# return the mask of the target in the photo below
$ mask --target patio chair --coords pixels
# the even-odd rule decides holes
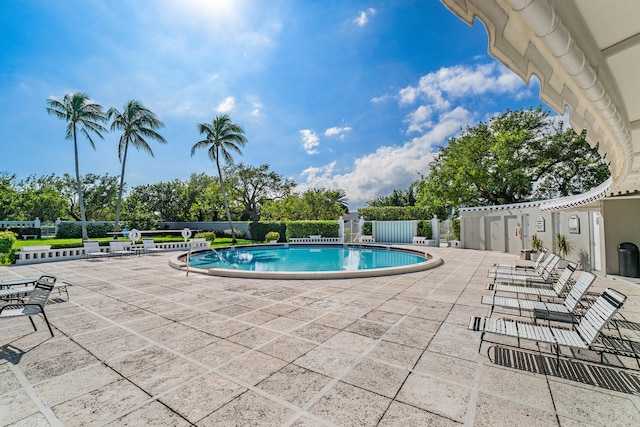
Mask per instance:
[[[51,326],[49,323],[45,313],[45,306],[54,284],[41,283],[37,283],[33,291],[30,292],[29,298],[26,303],[14,304],[10,304],[0,307],[0,319],[23,316],[28,316],[35,331],[38,331],[32,318],[33,316],[41,313],[47,325],[52,337],[54,336]]]
[[[55,282],[55,277],[46,275],[42,275],[38,276],[34,276],[16,279],[12,279],[0,281],[0,289],[18,286],[26,286],[30,285],[34,286],[38,281],[43,281],[49,278],[53,279],[53,282]]]
[[[126,249],[124,242],[120,241],[110,241],[109,244],[110,248],[110,252],[109,252],[112,256],[116,256],[131,255],[132,253],[131,251]]]
[[[574,312],[581,300],[595,280],[595,275],[589,272],[582,272],[579,278],[571,287],[571,289],[562,303],[544,302],[544,301],[502,297],[494,295],[487,295],[482,297],[482,304],[491,305],[492,312],[494,307],[499,307],[519,310],[521,315],[523,310],[533,312],[535,319],[542,319],[575,323],[576,319]]]
[[[38,277],[32,277],[21,279],[16,279],[0,283],[0,301],[22,300],[27,298],[31,292],[35,289],[35,285],[39,283],[51,285],[55,287],[56,281],[56,277],[48,275],[43,275]],[[66,284],[62,285],[59,288],[65,287],[66,291]]]
[[[608,287],[603,293],[585,313],[581,318],[575,329],[569,329],[537,325],[526,322],[521,322],[505,319],[495,319],[484,317],[471,317],[468,329],[482,332],[481,343],[486,333],[514,337],[518,339],[518,348],[521,340],[526,340],[549,344],[556,349],[556,354],[559,359],[561,346],[583,350],[592,350],[602,354],[608,350],[605,348],[593,346],[601,331],[620,308],[626,300],[626,295]]]
[[[569,263],[555,282],[552,287],[544,283],[535,283],[536,286],[532,286],[532,283],[523,284],[503,283],[491,283],[486,286],[487,290],[494,290],[494,296],[496,292],[516,293],[517,294],[532,295],[540,297],[559,297],[564,292],[564,288],[568,285],[571,277],[576,268],[576,263]]]
[[[144,239],[142,240],[143,244],[143,249],[145,253],[159,253],[165,251],[161,248],[157,248],[153,239]]]
[[[507,264],[494,264],[489,270],[489,274],[494,273],[499,270],[506,271],[514,271],[512,270],[521,271],[528,271],[537,270],[540,266],[545,259],[546,261],[547,248],[543,248],[538,257],[533,265]]]
[[[488,277],[495,279],[493,280],[510,281],[524,281],[530,278],[541,278],[546,281],[553,275],[555,269],[560,261],[560,257],[554,254],[551,254],[541,263],[537,269],[533,270],[496,270],[488,273]]]
[[[93,259],[98,258],[107,257],[110,255],[106,252],[101,252],[98,241],[86,241],[83,242],[85,257],[89,259]]]

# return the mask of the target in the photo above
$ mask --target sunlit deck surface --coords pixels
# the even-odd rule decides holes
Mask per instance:
[[[82,260],[0,268],[0,280],[48,273],[75,284],[69,289],[70,301],[54,292],[46,310],[56,335],[52,339],[42,319],[36,319],[37,333],[25,317],[0,322],[0,425],[118,425],[225,426],[229,425],[340,426],[497,425],[556,426],[582,425],[637,426],[640,419],[640,372],[634,360],[608,356],[609,362],[637,368],[632,370],[600,364],[597,354],[585,351],[572,360],[561,359],[561,371],[542,369],[557,366],[546,345],[541,357],[532,343],[516,348],[517,340],[488,337],[511,345],[504,352],[512,366],[490,360],[486,350],[494,344],[485,342],[479,352],[480,333],[468,330],[469,316],[489,314],[479,300],[486,294],[487,270],[493,263],[516,263],[515,255],[446,248],[432,248],[445,261],[441,267],[423,272],[374,278],[327,280],[257,280],[222,278],[191,274],[168,267],[169,254],[102,260]],[[625,320],[620,332],[640,343],[640,285],[598,276],[592,292],[612,286],[629,297],[620,313]],[[517,313],[504,310],[492,316],[518,318]]]

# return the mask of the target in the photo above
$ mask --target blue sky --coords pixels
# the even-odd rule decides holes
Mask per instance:
[[[133,1],[111,0],[7,0],[0,2],[0,138],[2,151],[0,172],[16,173],[18,180],[32,175],[73,173],[73,143],[64,139],[65,122],[46,114],[46,99],[77,91],[86,93],[106,109],[136,98],[157,114],[166,126],[160,131],[169,143],[163,145],[151,142],[155,157],[134,150],[128,158],[125,179],[129,187],[176,179],[186,180],[192,173],[216,174],[204,150],[191,157],[190,148],[201,139],[195,124],[209,121],[224,112],[244,128],[249,142],[235,161],[255,166],[265,163],[284,177],[293,178],[303,189],[309,187],[344,188],[352,209],[364,206],[367,200],[404,188],[427,172],[437,147],[464,128],[504,110],[539,106],[537,82],[529,87],[487,54],[487,34],[481,22],[469,27],[437,1],[417,1],[145,0]],[[117,153],[117,132],[96,143],[95,152],[84,138],[80,140],[80,173],[120,175]]]

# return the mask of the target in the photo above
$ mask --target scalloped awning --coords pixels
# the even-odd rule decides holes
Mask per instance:
[[[534,75],[539,79],[541,87],[540,98],[561,115],[568,108],[571,126],[579,132],[586,128],[588,144],[595,146],[608,164],[612,175],[610,180],[582,195],[551,201],[540,206],[545,210],[558,210],[591,204],[599,198],[640,193],[640,81],[638,77],[640,66],[640,0],[616,0],[615,6],[609,2],[597,0],[441,0],[452,12],[471,25],[477,17],[483,22],[489,35],[489,53],[504,64],[527,82]]]

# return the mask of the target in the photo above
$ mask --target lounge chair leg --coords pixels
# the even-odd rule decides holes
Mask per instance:
[[[43,309],[42,314],[44,319],[47,325],[51,335],[51,337],[54,337],[51,326],[45,313]]]
[[[34,328],[35,331],[37,331],[37,328],[32,318],[32,316],[29,316],[29,319],[31,323]]]

